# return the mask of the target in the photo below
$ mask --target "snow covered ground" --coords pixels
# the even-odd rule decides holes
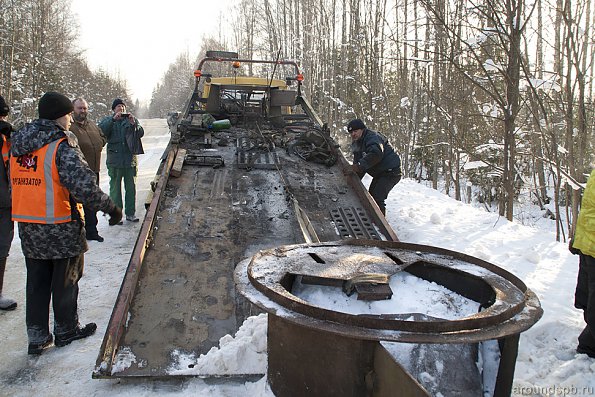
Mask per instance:
[[[532,226],[509,222],[495,214],[451,199],[414,181],[405,179],[392,191],[388,201],[388,220],[402,241],[438,246],[475,256],[505,268],[521,278],[538,296],[544,309],[544,316],[535,326],[521,335],[513,392],[517,396],[595,395],[595,360],[576,353],[576,338],[584,326],[581,312],[573,308],[573,296],[579,260],[567,251],[566,244],[555,242],[553,221],[528,212],[525,218]],[[18,300],[19,306],[14,312],[0,312],[0,396],[55,396],[74,395],[97,396],[199,395],[220,396],[272,396],[264,378],[255,383],[237,384],[210,384],[200,379],[168,381],[92,380],[91,376],[102,340],[140,225],[125,222],[122,226],[108,227],[107,218],[100,216],[99,230],[106,242],[91,242],[86,258],[85,274],[80,283],[79,314],[82,322],[95,321],[99,329],[95,335],[62,348],[51,348],[38,358],[30,358],[26,352],[27,344],[24,320],[26,271],[17,236],[14,241],[6,272],[4,293]],[[229,369],[231,362],[242,362],[261,372],[266,359],[266,315],[248,319],[238,334],[222,338],[221,347],[200,358],[179,356],[178,368],[187,368],[190,361],[203,370],[210,368],[217,370]],[[165,120],[142,120],[146,133],[143,142],[146,154],[139,157],[139,165],[137,205],[139,216],[145,211],[143,203],[169,137]],[[108,179],[104,169],[100,177],[102,189],[107,190]]]

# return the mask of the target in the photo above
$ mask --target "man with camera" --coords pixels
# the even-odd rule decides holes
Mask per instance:
[[[123,206],[127,221],[132,222],[140,221],[135,215],[136,188],[135,183],[137,172],[137,159],[136,155],[144,153],[141,140],[144,134],[144,130],[135,117],[126,111],[126,103],[118,97],[112,104],[113,114],[101,120],[99,126],[107,140],[107,158],[106,163],[110,180],[110,197],[118,206],[122,207],[122,179],[124,183],[125,195]]]

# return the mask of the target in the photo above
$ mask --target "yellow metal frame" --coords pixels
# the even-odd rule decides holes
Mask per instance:
[[[205,82],[202,97],[204,98],[208,98],[210,91],[210,85],[221,85],[223,86],[228,85],[252,87],[262,87],[264,88],[269,86],[278,88],[284,90],[288,89],[286,82],[280,79],[275,79],[271,80],[266,78],[239,76],[235,77],[223,77],[211,78],[209,82]]]

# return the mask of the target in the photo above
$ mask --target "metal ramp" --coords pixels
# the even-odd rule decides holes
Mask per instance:
[[[348,207],[346,208],[331,209],[331,217],[337,228],[338,232],[343,239],[356,239],[383,240],[376,230],[372,221],[363,208]]]

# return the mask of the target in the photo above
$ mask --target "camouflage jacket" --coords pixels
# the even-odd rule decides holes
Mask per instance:
[[[115,206],[107,194],[100,189],[96,182],[96,175],[89,167],[71,132],[64,131],[62,127],[53,121],[44,119],[37,119],[20,130],[13,133],[11,140],[11,156],[20,156],[34,151],[60,138],[67,137],[67,141],[62,142],[58,147],[56,155],[56,164],[61,184],[69,190],[72,203],[79,202],[96,211],[111,212]],[[60,259],[73,257],[85,252],[88,248],[85,236],[84,223],[73,204],[73,218],[71,222],[56,224],[40,224],[19,222],[19,234],[21,241],[22,251],[25,257],[35,259]]]

